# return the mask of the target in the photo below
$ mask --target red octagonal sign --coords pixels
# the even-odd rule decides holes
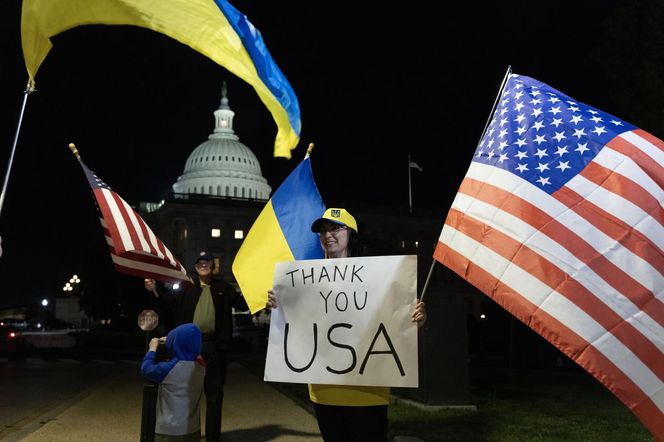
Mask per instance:
[[[158,325],[158,314],[153,310],[143,310],[138,316],[138,326],[144,331],[151,331],[155,329]]]

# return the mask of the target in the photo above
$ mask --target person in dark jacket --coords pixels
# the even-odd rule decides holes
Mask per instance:
[[[190,323],[181,325],[172,330],[166,337],[152,339],[149,344],[149,349],[144,357],[141,367],[141,373],[147,379],[158,384],[155,431],[155,442],[168,441],[200,441],[200,401],[203,394],[204,377],[205,373],[204,363],[200,355],[201,349],[201,331],[195,324]],[[160,342],[164,341],[168,360],[157,362],[157,349]]]
[[[211,442],[219,441],[222,423],[223,386],[226,378],[227,352],[231,344],[233,329],[233,308],[240,311],[247,311],[248,307],[242,295],[229,284],[219,279],[213,278],[214,256],[208,252],[204,251],[199,254],[195,264],[196,274],[193,285],[187,284],[179,290],[174,290],[164,295],[163,299],[175,307],[175,324],[194,323],[199,327],[202,333],[202,355],[206,365],[206,372],[204,386],[207,408],[205,425],[206,441]],[[154,280],[146,278],[145,286],[148,291],[159,297]]]

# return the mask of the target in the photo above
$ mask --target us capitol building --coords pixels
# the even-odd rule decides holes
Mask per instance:
[[[272,189],[262,174],[260,165],[252,150],[240,142],[233,129],[234,112],[230,109],[225,82],[220,105],[214,112],[215,127],[209,138],[193,150],[185,163],[183,172],[172,186],[173,191],[161,203],[140,203],[138,210],[156,234],[187,269],[192,270],[195,259],[201,250],[208,250],[214,254],[217,270],[226,281],[235,282],[231,270],[231,264],[245,236],[270,196]]]
[[[185,163],[182,175],[178,177],[166,199],[158,203],[140,203],[137,210],[154,232],[189,271],[193,271],[195,260],[201,250],[207,250],[214,254],[218,276],[237,287],[231,268],[233,260],[251,226],[271,196],[272,188],[262,174],[260,165],[252,150],[241,142],[233,129],[234,112],[230,109],[226,85],[223,85],[220,107],[214,111],[214,129],[207,139],[192,151]],[[427,333],[421,333],[420,345],[430,349],[420,353],[420,388],[408,394],[421,401],[429,403],[467,403],[469,399],[467,361],[466,296],[449,285],[450,272],[437,263],[437,269],[428,287],[426,297],[429,320],[425,326]],[[433,251],[444,220],[439,213],[424,216],[410,213],[407,207],[373,207],[371,202],[355,203],[325,201],[329,207],[348,207],[358,221],[366,255],[418,255],[418,296],[421,291],[433,260]],[[453,336],[452,346],[441,345],[442,339],[446,342]]]

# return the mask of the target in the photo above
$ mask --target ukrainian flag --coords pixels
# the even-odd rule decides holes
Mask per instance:
[[[234,260],[232,270],[252,314],[264,308],[267,300],[267,291],[272,287],[274,268],[276,262],[323,258],[324,254],[317,235],[311,231],[311,224],[322,215],[326,209],[314,181],[309,156],[307,156],[291,173],[272,196],[252,226]]]
[[[30,82],[34,86],[36,73],[52,46],[50,38],[69,29],[83,25],[99,24],[108,25],[132,25],[154,30],[189,46],[225,68],[251,85],[271,113],[277,125],[278,133],[276,138],[274,156],[291,158],[290,151],[298,145],[301,129],[299,102],[291,86],[270,55],[259,32],[246,17],[225,0],[23,0],[21,29],[23,51]]]

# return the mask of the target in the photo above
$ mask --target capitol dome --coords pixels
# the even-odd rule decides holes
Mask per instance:
[[[226,85],[224,81],[222,89],[222,97],[220,107],[214,112],[215,122],[215,128],[213,133],[209,135],[208,140],[199,145],[190,155],[186,161],[183,173],[172,186],[176,198],[184,198],[189,194],[198,194],[212,196],[261,200],[267,200],[270,196],[271,188],[262,174],[260,165],[254,153],[246,146],[240,142],[238,137],[234,132],[232,124],[234,115],[228,104]]]

